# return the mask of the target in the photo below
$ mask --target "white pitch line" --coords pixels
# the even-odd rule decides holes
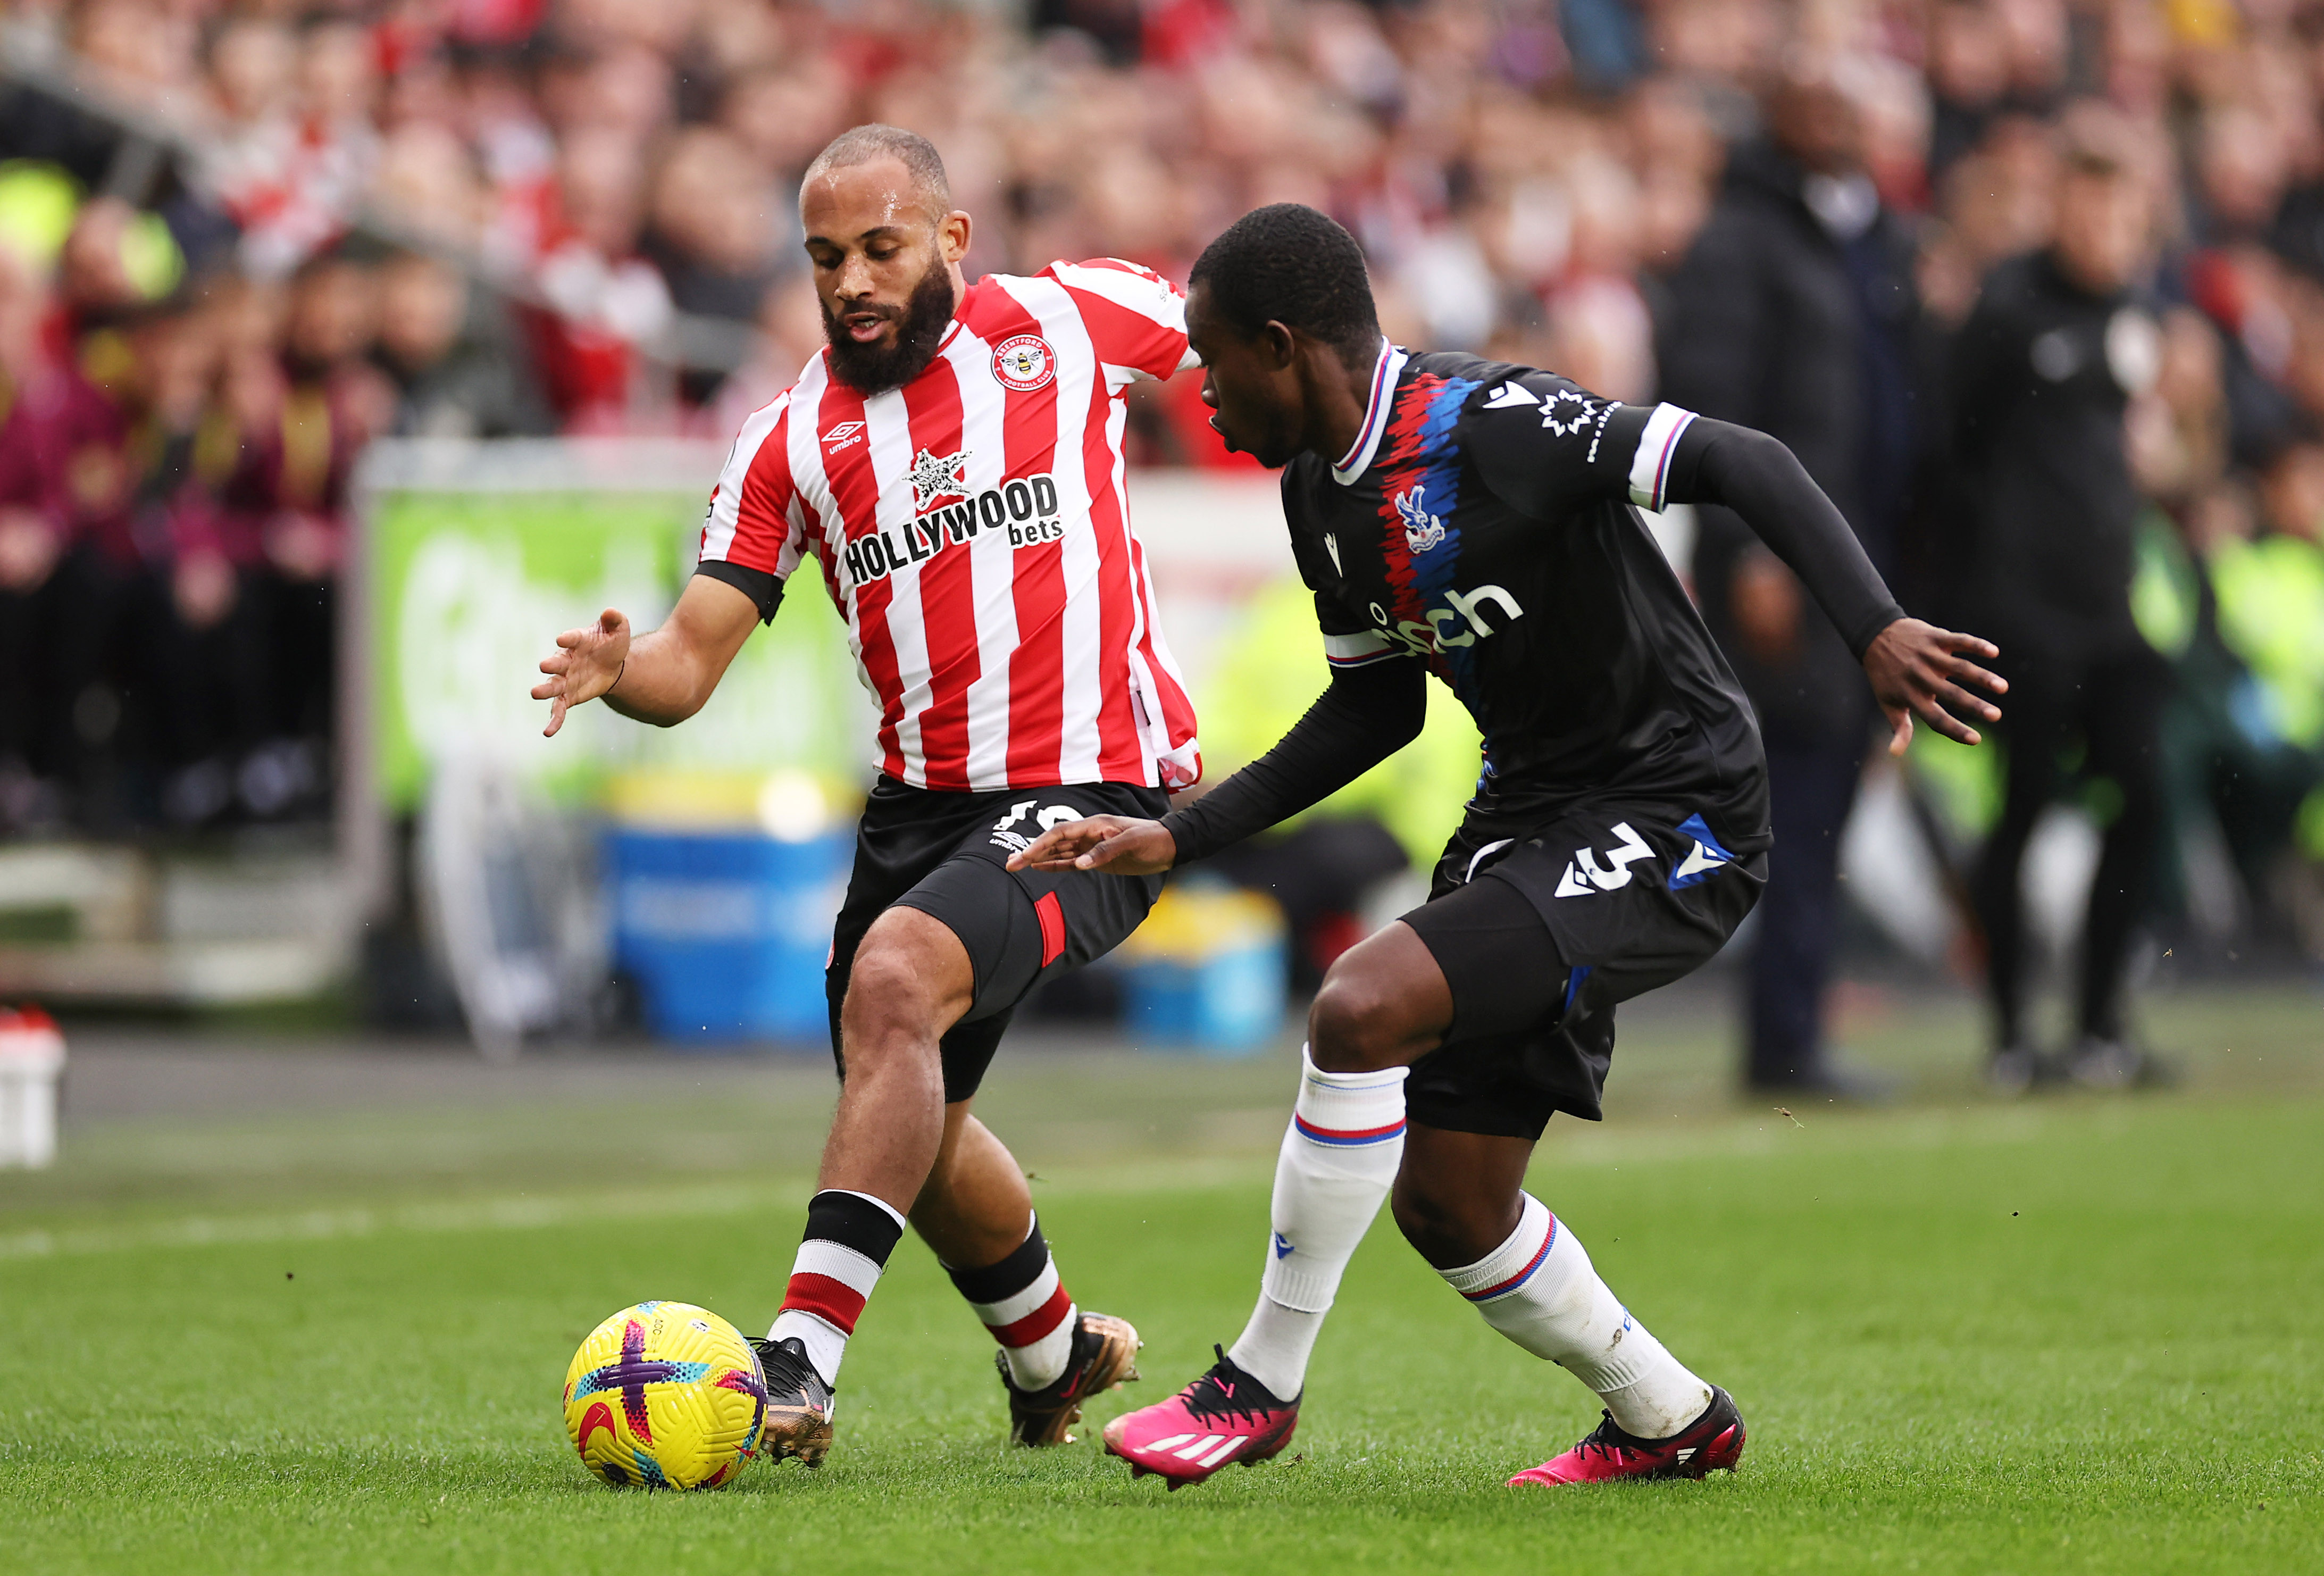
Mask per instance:
[[[0,1236],[0,1260],[97,1254],[166,1248],[186,1248],[355,1238],[391,1232],[443,1232],[540,1229],[592,1221],[672,1215],[702,1217],[799,1206],[807,1194],[791,1190],[694,1188],[601,1195],[549,1196],[515,1195],[466,1203],[310,1211],[289,1214],[198,1216],[127,1226],[37,1230]]]

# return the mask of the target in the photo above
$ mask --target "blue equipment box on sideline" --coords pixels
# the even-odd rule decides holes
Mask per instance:
[[[1282,1030],[1286,1007],[1286,937],[1280,910],[1271,899],[1252,892],[1222,889],[1197,880],[1169,887],[1142,926],[1116,954],[1124,990],[1126,1031],[1140,1042],[1225,1057],[1259,1051]]]
[[[640,983],[648,1026],[657,1036],[683,1045],[760,1040],[824,1040],[827,1035],[824,971],[853,839],[843,832],[794,843],[743,832],[680,832],[617,828],[606,834],[605,873],[613,902],[614,961]]]

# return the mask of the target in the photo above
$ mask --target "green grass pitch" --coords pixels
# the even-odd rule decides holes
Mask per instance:
[[[1097,1405],[1079,1445],[1038,1454],[1006,1450],[989,1347],[921,1247],[900,1247],[843,1375],[838,1446],[822,1471],[755,1464],[729,1492],[683,1497],[610,1491],[586,1479],[563,1438],[556,1399],[571,1349],[599,1317],[646,1295],[695,1299],[761,1329],[780,1295],[807,1184],[766,1178],[822,1118],[799,1079],[749,1101],[244,1121],[199,1129],[152,1122],[92,1137],[58,1174],[0,1184],[0,1541],[10,1571],[2313,1571],[2324,1569],[2324,1100],[2314,1076],[2141,1099],[1994,1105],[1959,1096],[1865,1116],[1703,1104],[1656,1112],[1655,1081],[1602,1129],[1555,1123],[1532,1180],[1646,1323],[1738,1398],[1751,1432],[1741,1472],[1704,1482],[1520,1493],[1500,1484],[1586,1431],[1597,1408],[1577,1384],[1499,1340],[1409,1253],[1384,1219],[1358,1257],[1319,1351],[1300,1433],[1284,1459],[1171,1496],[1098,1452],[1094,1424],[1192,1378],[1247,1312],[1264,1240],[1269,1090],[1288,1083],[1279,1060],[1252,1068],[1014,1069],[992,1092],[995,1126],[1019,1132],[1062,1270],[1080,1300],[1140,1325],[1146,1379]],[[1145,1147],[1074,1122],[1124,1105],[1153,1113]],[[1227,1112],[1173,1129],[1170,1101]]]

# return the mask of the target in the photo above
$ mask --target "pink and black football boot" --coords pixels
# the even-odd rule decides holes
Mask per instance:
[[[1203,1481],[1223,1466],[1239,1461],[1244,1467],[1277,1455],[1288,1443],[1296,1424],[1299,1399],[1277,1399],[1214,1345],[1219,1360],[1213,1368],[1168,1400],[1115,1417],[1102,1431],[1106,1452],[1129,1461],[1133,1479],[1151,1472],[1164,1477],[1168,1490]]]
[[[1621,1430],[1608,1413],[1598,1429],[1564,1453],[1510,1479],[1508,1486],[1576,1484],[1625,1479],[1651,1480],[1676,1478],[1701,1479],[1716,1470],[1734,1470],[1745,1443],[1747,1431],[1729,1393],[1713,1386],[1711,1404],[1695,1422],[1666,1440],[1642,1440]]]

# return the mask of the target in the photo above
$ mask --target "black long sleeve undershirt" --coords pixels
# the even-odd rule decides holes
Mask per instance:
[[[1826,613],[1858,661],[1880,631],[1904,615],[1844,518],[1783,442],[1753,429],[1699,416],[1680,438],[1665,493],[1671,502],[1720,504],[1729,509],[1794,573]]]
[[[1400,658],[1333,672],[1330,685],[1296,724],[1265,755],[1237,771],[1206,795],[1165,816],[1162,824],[1174,838],[1179,865],[1204,857],[1323,800],[1417,737],[1425,722],[1426,671],[1418,661]]]

